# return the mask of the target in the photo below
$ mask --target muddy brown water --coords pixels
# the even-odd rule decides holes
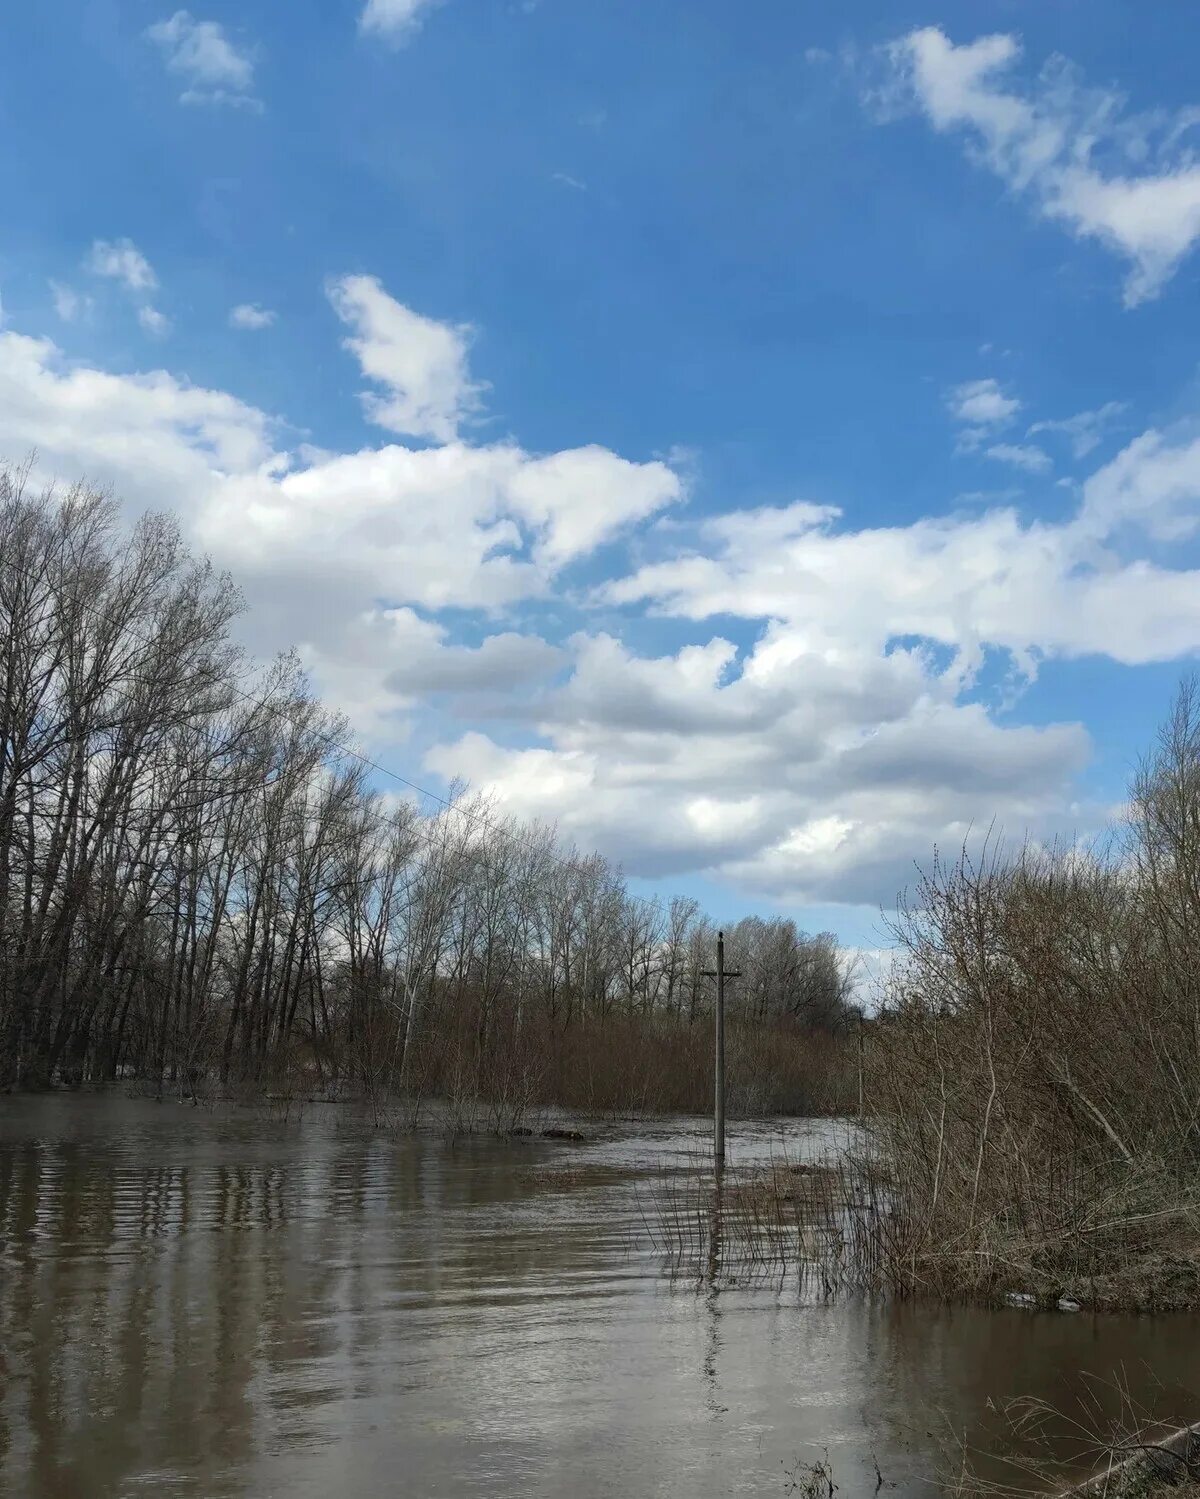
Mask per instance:
[[[388,1136],[340,1109],[310,1105],[300,1118],[112,1097],[0,1098],[0,1495],[36,1499],[181,1496],[370,1499],[385,1495],[621,1497],[787,1494],[789,1470],[828,1451],[842,1499],[874,1492],[874,1457],[895,1496],[927,1495],[942,1436],[964,1428],[986,1444],[989,1404],[1023,1392],[1069,1401],[1084,1370],[1104,1378],[1121,1368],[1138,1384],[1150,1368],[1167,1387],[1163,1415],[1195,1418],[1183,1390],[1200,1388],[1200,1319],[987,1312],[816,1300],[793,1281],[714,1287],[668,1276],[644,1238],[645,1173],[704,1149],[703,1121],[607,1125],[590,1143]],[[798,1121],[735,1127],[730,1144],[733,1159],[818,1156],[830,1146],[834,1125]]]

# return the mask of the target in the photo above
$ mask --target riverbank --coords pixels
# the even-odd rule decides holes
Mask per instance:
[[[833,1294],[865,1294],[912,1302],[966,1303],[1028,1312],[1156,1314],[1200,1309],[1200,1236],[1191,1229],[1191,1211],[1166,1232],[1161,1221],[1144,1225],[1140,1243],[1111,1223],[1088,1239],[1060,1238],[1047,1244],[1015,1233],[1005,1240],[992,1233],[985,1254],[953,1241],[937,1244],[917,1239],[886,1173],[865,1157],[866,1128],[859,1122],[843,1121],[843,1146],[820,1160],[795,1161],[783,1150],[766,1164],[735,1164],[716,1179],[706,1158],[694,1162],[690,1170],[655,1182],[646,1214],[663,1255],[674,1265],[704,1269],[717,1253],[726,1276],[794,1275]]]

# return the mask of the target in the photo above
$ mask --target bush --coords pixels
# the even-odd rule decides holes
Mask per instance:
[[[993,1296],[1015,1288],[1053,1297],[1068,1289],[1094,1303],[1175,1302],[1195,1297],[1198,1277],[1179,1268],[1196,1263],[1200,1226],[1200,710],[1189,683],[1134,784],[1128,821],[1099,846],[1046,851],[1028,845],[1010,856],[993,844],[948,864],[937,860],[899,916],[896,932],[903,954],[887,1004],[870,1029],[867,1076],[870,1134],[889,1187],[883,1275],[898,1289]]]

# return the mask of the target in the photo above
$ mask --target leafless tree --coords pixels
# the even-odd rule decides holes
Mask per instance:
[[[698,1083],[707,1052],[689,1036],[706,1002],[702,974],[714,936],[694,900],[640,901],[608,861],[561,845],[552,828],[521,825],[459,788],[432,816],[384,799],[347,745],[348,726],[316,701],[293,655],[257,670],[231,641],[240,598],[230,581],[189,557],[173,521],[150,515],[125,532],[112,499],[87,487],[32,493],[27,469],[0,473],[0,1086],[137,1077],[159,1088],[324,1086],[363,1089],[372,1097],[427,1088],[495,1103],[497,1120],[538,1093],[581,1091],[580,1076],[612,1098],[637,1064],[643,1100],[672,1072]],[[789,923],[745,926],[763,973],[745,1020],[792,1019],[798,1034],[826,1023],[827,942],[802,938]]]

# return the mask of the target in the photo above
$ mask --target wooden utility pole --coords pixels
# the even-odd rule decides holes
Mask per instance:
[[[723,1170],[725,1159],[725,1033],[724,1014],[725,980],[741,977],[740,971],[726,971],[724,963],[724,947],[723,932],[718,932],[716,970],[705,970],[702,975],[716,978],[717,984],[715,1015],[715,1087],[714,1110],[714,1164],[718,1171]]]

